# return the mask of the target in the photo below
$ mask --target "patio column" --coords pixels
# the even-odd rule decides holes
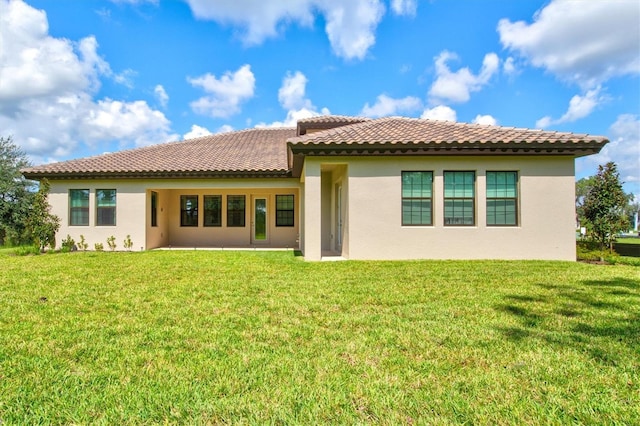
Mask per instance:
[[[304,249],[303,247],[305,260],[321,260],[322,253],[321,249],[322,245],[321,206],[321,182],[320,163],[306,158],[304,170]]]

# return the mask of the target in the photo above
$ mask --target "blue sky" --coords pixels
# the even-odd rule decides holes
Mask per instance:
[[[379,116],[398,115],[604,135],[612,141],[601,154],[576,160],[577,178],[595,174],[598,164],[616,161],[627,191],[640,196],[640,3],[635,0],[487,1],[437,0],[44,0],[14,1],[0,0],[0,136],[12,136],[36,165],[213,133],[250,127],[292,125],[297,119],[322,114]]]

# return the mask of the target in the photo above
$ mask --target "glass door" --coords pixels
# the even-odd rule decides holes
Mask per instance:
[[[267,197],[253,197],[253,224],[252,238],[254,243],[266,243],[268,240],[268,212]]]

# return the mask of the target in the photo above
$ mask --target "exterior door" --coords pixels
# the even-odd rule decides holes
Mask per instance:
[[[336,216],[335,214],[336,220],[336,250],[341,251],[342,247],[342,224],[343,220],[342,215],[342,184],[338,184],[336,187],[336,195],[335,193],[336,201]]]
[[[252,243],[255,244],[266,244],[269,240],[268,229],[269,227],[268,200],[266,196],[253,196],[252,199]]]

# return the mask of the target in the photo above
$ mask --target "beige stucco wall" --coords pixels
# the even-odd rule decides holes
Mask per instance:
[[[574,159],[570,157],[405,157],[333,158],[307,157],[304,170],[320,171],[331,163],[348,165],[346,214],[348,250],[342,255],[352,259],[542,259],[575,260]],[[519,174],[519,225],[514,227],[486,227],[485,173],[489,170],[516,170]],[[468,170],[476,172],[476,225],[471,227],[443,226],[443,174],[445,170]],[[401,171],[422,170],[434,172],[434,226],[401,226]],[[305,258],[318,260],[322,240],[322,236],[315,232],[313,239],[306,239],[304,244]],[[320,197],[306,196],[306,222],[320,226],[321,219],[308,211],[321,211]],[[310,190],[310,180],[316,188],[315,193],[321,189],[320,173],[311,180],[306,176],[306,192]]]
[[[68,233],[77,241],[82,233],[93,250],[94,243],[101,242],[107,248],[106,239],[113,234],[120,250],[127,234],[131,236],[134,251],[164,246],[215,247],[251,246],[251,196],[264,196],[268,199],[269,241],[254,246],[302,248],[306,259],[319,261],[326,252],[336,252],[336,207],[336,185],[342,185],[342,246],[338,254],[351,259],[539,259],[575,260],[574,161],[572,157],[473,157],[306,157],[301,179],[116,180],[52,181],[49,199],[53,213],[61,217],[61,227],[57,237],[59,243]],[[519,225],[514,227],[486,227],[485,175],[487,170],[516,170],[519,174]],[[443,222],[443,172],[447,170],[472,170],[476,172],[476,225],[471,227],[444,227]],[[425,170],[434,172],[434,226],[401,226],[401,171]],[[117,189],[117,226],[95,226],[95,189]],[[68,190],[73,189],[90,189],[90,226],[69,226]],[[245,228],[226,228],[225,195],[242,194],[247,195],[246,224]],[[275,227],[275,194],[295,194],[296,210],[296,227]],[[223,195],[223,227],[201,227],[203,214],[202,198],[204,194]],[[180,227],[180,195],[199,195],[199,227]],[[150,227],[151,191],[158,192],[158,227]]]
[[[49,200],[53,213],[61,217],[61,226],[57,236],[58,242],[70,234],[77,242],[82,234],[89,244],[89,249],[93,250],[95,243],[102,243],[107,250],[106,239],[112,235],[116,237],[117,249],[122,250],[126,235],[130,235],[133,242],[133,250],[142,250],[165,246],[208,247],[247,247],[254,246],[298,248],[300,199],[298,179],[249,179],[119,180],[115,180],[51,181]],[[116,226],[96,226],[95,189],[117,189],[116,212]],[[90,189],[89,226],[69,226],[69,189]],[[252,244],[251,237],[252,196],[267,197],[268,209],[268,241]],[[246,195],[246,222],[244,228],[226,228],[226,196],[230,194]],[[295,202],[295,227],[275,227],[275,194],[293,194]],[[204,194],[223,195],[223,227],[202,227]],[[199,195],[199,227],[180,227],[180,195]],[[151,191],[158,193],[158,222],[156,227],[151,226]]]
[[[93,180],[75,181],[65,180],[63,181],[50,181],[51,185],[49,197],[49,202],[52,208],[52,213],[60,217],[60,228],[56,238],[58,244],[69,234],[77,243],[80,239],[80,235],[84,236],[86,241],[89,245],[89,250],[93,250],[96,243],[102,243],[105,250],[109,250],[106,239],[113,235],[116,239],[117,250],[123,250],[125,237],[129,234],[133,244],[132,250],[140,250],[146,247],[145,228],[145,222],[148,217],[144,214],[145,208],[144,186],[135,181],[105,180]],[[116,189],[116,226],[96,226],[96,201],[95,197],[96,189]],[[89,189],[89,226],[69,226],[69,189]]]

